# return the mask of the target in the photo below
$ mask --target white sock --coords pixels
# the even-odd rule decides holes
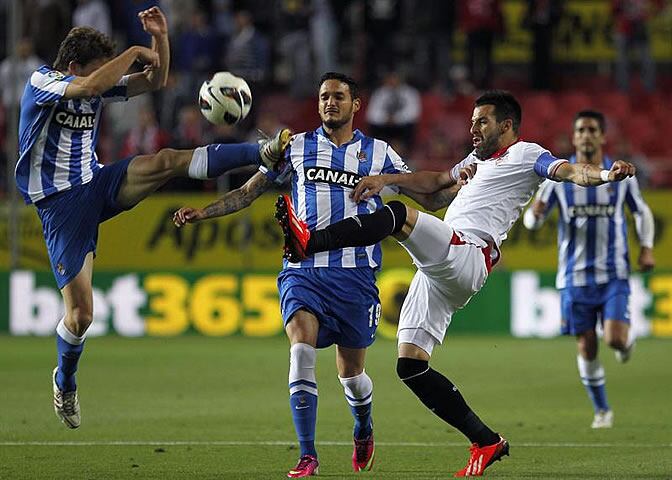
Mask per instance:
[[[194,149],[194,150],[190,164],[189,163],[188,175],[190,178],[201,179],[207,179],[209,178],[207,174],[208,166],[208,158],[207,147],[198,147]]]
[[[344,378],[339,376],[339,380],[343,387],[346,398],[350,406],[354,407],[368,404],[372,402],[373,382],[364,370],[362,373],[353,377],[348,377]]]
[[[289,386],[289,391],[290,395],[300,390],[305,391],[314,395],[318,395],[315,372],[316,360],[316,349],[308,344],[302,343],[297,343],[291,346],[290,351]]]

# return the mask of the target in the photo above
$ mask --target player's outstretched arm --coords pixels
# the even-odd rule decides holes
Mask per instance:
[[[142,25],[144,30],[152,36],[152,50],[159,56],[159,63],[157,68],[150,65],[146,66],[143,72],[130,75],[128,82],[128,96],[130,97],[150,91],[157,90],[164,87],[167,83],[170,60],[170,50],[167,21],[165,16],[161,10],[157,7],[153,7],[138,13],[138,17]]]
[[[456,183],[449,171],[443,172],[420,171],[408,174],[387,174],[363,177],[352,191],[351,197],[355,202],[364,201],[378,194],[386,186],[394,185],[406,191],[422,194],[431,194],[452,186]]]
[[[85,76],[77,76],[68,85],[65,91],[64,98],[68,99],[79,98],[86,98],[103,94],[117,84],[121,78],[135,61],[139,61],[155,68],[159,68],[159,57],[155,52],[148,48],[139,46],[132,46],[113,59],[107,62],[89,75]]]
[[[452,201],[461,187],[460,183],[431,194],[423,194],[406,190],[402,188],[399,192],[414,200],[425,209],[433,212],[439,210],[448,206]]]
[[[635,175],[635,167],[633,164],[620,160],[614,162],[610,170],[603,170],[597,166],[588,164],[570,163],[566,162],[557,167],[554,178],[555,180],[571,182],[583,186],[592,186],[599,185],[610,182],[616,182]]]
[[[173,218],[173,222],[177,227],[181,227],[189,223],[196,223],[206,219],[224,216],[229,214],[234,213],[247,207],[263,193],[269,189],[273,182],[267,176],[260,172],[258,172],[239,188],[229,192],[214,202],[202,209],[189,207],[183,207],[174,213]]]

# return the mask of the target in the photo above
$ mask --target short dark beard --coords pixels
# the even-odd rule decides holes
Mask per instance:
[[[498,150],[499,136],[494,136],[488,138],[484,138],[475,148],[475,153],[476,157],[482,160],[485,160],[489,158]]]
[[[328,128],[332,130],[336,130],[347,124],[349,121],[348,117],[340,120],[329,120],[323,121],[323,125]]]

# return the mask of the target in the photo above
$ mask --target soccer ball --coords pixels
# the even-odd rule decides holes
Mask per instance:
[[[235,125],[246,117],[250,110],[252,102],[252,98],[250,88],[245,80],[228,72],[217,72],[210,80],[206,80],[202,85],[199,92],[199,105],[202,113],[207,120],[216,125],[224,124]]]

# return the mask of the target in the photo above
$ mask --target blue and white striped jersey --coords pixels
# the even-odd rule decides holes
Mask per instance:
[[[559,255],[556,288],[602,285],[614,279],[627,279],[629,275],[629,258],[626,221],[623,207],[626,203],[633,214],[648,208],[644,202],[636,178],[630,177],[620,182],[607,183],[599,186],[583,187],[572,183],[544,182],[535,197],[546,204],[545,216],[557,204],[560,211],[558,225],[558,239]],[[602,168],[609,170],[614,162],[605,156]],[[569,162],[576,163],[576,158],[572,157]]]
[[[88,183],[102,166],[98,162],[95,151],[102,108],[106,102],[127,100],[127,86],[128,76],[124,76],[117,85],[100,96],[84,99],[63,99],[67,85],[76,77],[68,76],[45,65],[34,71],[26,85],[21,102],[21,112],[19,128],[19,158],[15,172],[16,183],[26,202],[34,203],[55,193],[69,189],[77,185]]]
[[[356,129],[352,141],[337,147],[326,135],[321,126],[317,130],[296,135],[286,154],[286,164],[280,172],[270,172],[262,167],[262,171],[271,179],[280,184],[291,177],[292,199],[297,214],[311,229],[322,228],[351,216],[373,212],[383,206],[383,201],[378,195],[365,202],[354,203],[350,197],[350,193],[361,177],[389,173],[408,173],[409,169],[397,153],[384,141],[368,137]],[[318,267],[343,267],[347,268],[364,267],[379,268],[383,259],[380,244],[366,247],[352,247],[318,253],[300,263],[284,263],[285,268]]]

